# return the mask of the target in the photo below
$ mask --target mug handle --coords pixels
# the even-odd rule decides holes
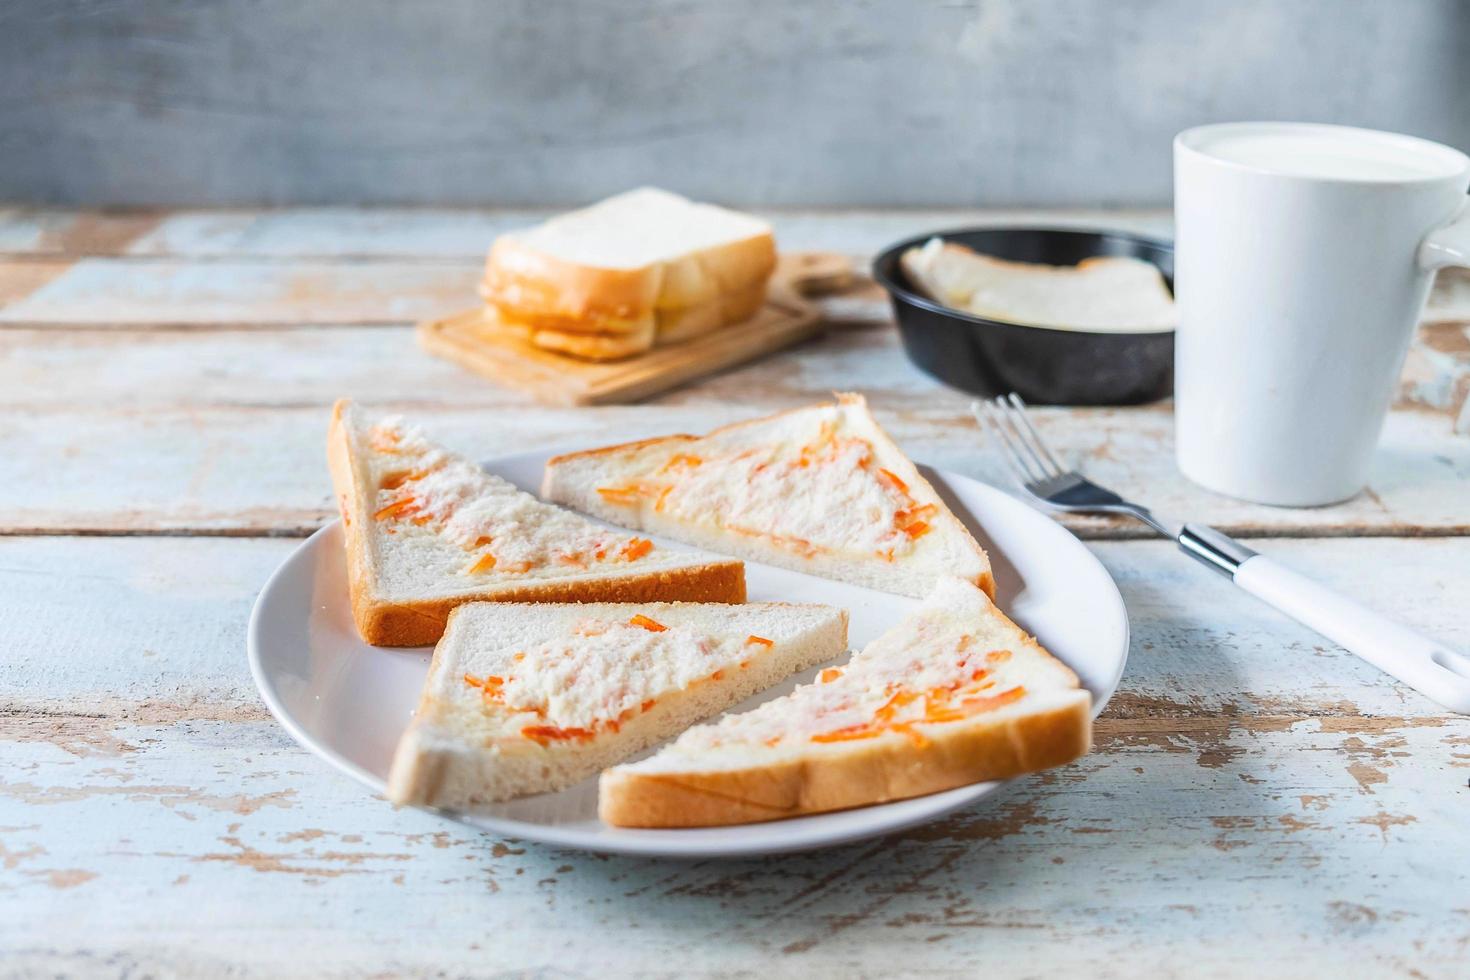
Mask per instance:
[[[1466,200],[1454,218],[1431,231],[1422,242],[1418,254],[1418,260],[1421,267],[1428,271],[1454,266],[1470,267],[1470,200]]]

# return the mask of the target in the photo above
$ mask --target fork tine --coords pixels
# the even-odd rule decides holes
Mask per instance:
[[[1017,413],[1003,397],[996,397],[989,402],[994,408],[996,415],[1010,432],[1018,455],[1026,462],[1028,472],[1033,471],[1038,474],[1033,480],[1040,482],[1049,479],[1057,474],[1030,443],[1020,422],[1016,419]]]
[[[1001,449],[1001,455],[1014,478],[1021,482],[1025,482],[1027,478],[1017,464],[1010,447],[1004,435],[992,417],[987,403],[977,399],[971,403],[972,414],[981,425],[988,438]]]
[[[1020,447],[1017,436],[1013,435],[1010,427],[1006,424],[997,406],[990,401],[977,401],[972,404],[972,411],[985,425],[990,434],[1002,447],[1004,456],[1009,467],[1020,483],[1024,484],[1036,482],[1041,478],[1034,473]]]
[[[1030,420],[1026,404],[1017,393],[1011,392],[1006,398],[1020,420],[1043,461],[1049,466],[1050,475],[1056,476],[1066,472],[1066,468],[1057,461]]]

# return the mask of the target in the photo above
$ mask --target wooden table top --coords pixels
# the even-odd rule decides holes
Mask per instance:
[[[1454,716],[1123,523],[1069,518],[1121,585],[1134,635],[1123,686],[1097,725],[1095,752],[1075,765],[1018,781],[999,801],[884,840],[769,860],[678,862],[600,856],[484,836],[416,811],[396,811],[299,748],[265,711],[246,669],[243,634],[250,605],[269,571],[333,512],[322,451],[327,407],[339,395],[403,410],[473,456],[715,425],[825,398],[832,389],[860,389],[913,457],[1007,486],[1002,463],[967,417],[968,398],[925,377],[903,359],[882,298],[870,289],[828,301],[828,334],[795,350],[632,407],[544,408],[418,351],[411,321],[467,305],[489,240],[537,212],[334,209],[113,214],[0,209],[0,454],[10,470],[0,501],[0,974],[257,975],[530,974],[552,976],[1006,974],[1296,974],[1466,976],[1470,957],[1470,719]],[[1044,434],[1101,481],[1168,514],[1212,523],[1463,650],[1470,638],[1470,277],[1443,276],[1411,354],[1367,492],[1339,507],[1286,511],[1230,501],[1190,486],[1173,470],[1170,407],[1039,411]],[[864,212],[773,214],[783,247],[868,255],[897,237],[975,220],[1036,220],[1168,231],[1163,213]]]

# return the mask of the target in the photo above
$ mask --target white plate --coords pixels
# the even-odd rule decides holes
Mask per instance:
[[[248,653],[254,679],[272,713],[302,745],[381,794],[395,744],[411,716],[432,650],[377,648],[361,642],[351,620],[340,523],[334,522],[311,536],[273,574],[257,599],[249,625]],[[1122,674],[1128,647],[1127,613],[1115,584],[1099,562],[1074,536],[1046,517],[1001,492],[961,475],[924,469],[926,476],[989,552],[995,572],[999,605],[1077,673],[1101,712]],[[591,850],[661,856],[700,857],[764,854],[834,845],[899,830],[934,819],[995,792],[1002,783],[977,784],[914,799],[846,811],[736,827],[676,830],[639,830],[608,827],[596,818],[596,778],[562,792],[527,798],[472,813],[438,811],[447,818],[505,836]],[[826,603],[850,610],[850,644],[857,650],[917,605],[917,601],[747,561],[748,598]],[[535,493],[550,451],[502,457],[485,465],[487,470]],[[785,692],[816,674],[812,670],[747,702],[744,708]]]

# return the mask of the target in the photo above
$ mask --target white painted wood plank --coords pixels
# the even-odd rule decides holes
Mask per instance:
[[[822,399],[835,383],[870,388],[879,418],[906,450],[919,460],[1010,488],[1008,469],[968,415],[966,396],[929,385],[898,358],[872,360],[846,335],[807,346],[767,369],[756,365],[642,405],[579,409],[544,408],[488,389],[460,400],[458,382],[397,392],[383,361],[366,366],[351,359],[334,382],[335,362],[297,363],[279,371],[281,393],[302,399],[284,406],[253,404],[273,399],[240,372],[255,369],[252,359],[199,361],[191,368],[202,392],[216,387],[226,404],[154,405],[147,383],[129,394],[125,379],[111,380],[109,404],[89,405],[79,380],[68,386],[58,377],[46,391],[82,393],[79,405],[12,409],[0,416],[0,456],[10,461],[10,479],[0,482],[0,529],[204,530],[296,533],[316,527],[332,512],[321,449],[328,405],[337,393],[407,413],[444,441],[478,458],[551,446],[589,446],[678,431],[703,432],[730,421]],[[1470,440],[1454,434],[1448,419],[1438,413],[1403,411],[1390,416],[1366,493],[1342,505],[1315,509],[1277,509],[1235,501],[1202,491],[1177,474],[1172,455],[1172,415],[1162,406],[1141,410],[1037,410],[1040,427],[1061,453],[1099,481],[1151,505],[1161,514],[1202,521],[1247,534],[1464,533],[1470,526],[1464,491],[1470,472]],[[1142,535],[1135,525],[1089,517],[1068,517],[1068,525],[1089,536]],[[405,364],[427,356],[413,348],[405,331],[397,355]],[[44,372],[31,372],[29,385],[44,383]]]
[[[265,717],[265,709],[254,689],[245,660],[245,628],[254,599],[268,576],[300,542],[288,540],[250,539],[0,537],[0,620],[7,643],[0,659],[0,718],[37,712],[50,716],[99,715],[151,719]]]
[[[480,263],[458,261],[451,263],[393,262],[345,264],[315,262],[269,263],[242,261],[199,263],[111,258],[84,258],[40,287],[0,308],[0,323],[167,325],[342,323],[408,323],[421,318],[453,312],[475,304]],[[12,263],[8,269],[28,274],[30,270]]]
[[[1090,976],[1279,974],[1283,963],[1310,964],[1313,974],[1454,976],[1470,943],[1470,878],[1463,854],[1463,814],[1470,763],[1470,722],[1460,719],[1418,724],[1307,719],[1285,723],[1173,724],[1149,734],[1101,725],[1098,753],[1053,774],[1026,780],[993,804],[879,842],[769,860],[673,862],[595,856],[476,835],[418,812],[397,812],[293,747],[272,722],[115,725],[100,739],[60,743],[43,729],[9,723],[0,732],[8,765],[0,780],[0,881],[7,911],[0,928],[7,970],[53,974],[128,971],[139,974],[380,975],[405,972],[633,976],[796,974],[821,976],[972,975],[980,962],[1042,975]]]
[[[377,259],[478,264],[496,235],[540,220],[556,211],[547,208],[485,209],[304,208],[272,211],[234,210],[105,213],[59,209],[0,208],[0,253],[47,257],[125,255],[148,258],[319,261]],[[950,228],[977,225],[1027,224],[1060,227],[1112,228],[1169,238],[1173,231],[1168,210],[1056,209],[865,209],[823,210],[780,209],[764,212],[775,228],[781,247],[792,250],[828,250],[852,255],[863,260],[899,239]],[[1425,317],[1430,322],[1470,320],[1470,277],[1453,269],[1441,275]],[[32,313],[42,319],[63,314],[59,296]],[[96,272],[89,272],[75,288],[81,295]],[[350,291],[357,283],[349,280],[342,285]],[[190,284],[173,287],[184,293]]]
[[[1000,802],[882,842],[764,862],[666,862],[602,858],[475,835],[416,812],[396,812],[293,745],[256,702],[242,655],[245,616],[259,582],[296,542],[189,538],[13,538],[0,541],[0,618],[7,635],[0,703],[0,894],[10,898],[0,932],[7,968],[71,974],[119,957],[143,973],[218,973],[227,966],[274,976],[395,970],[606,969],[648,975],[676,957],[684,973],[746,973],[773,959],[802,973],[965,972],[977,955],[1104,976],[1214,964],[1222,970],[1266,969],[1286,953],[1374,973],[1410,965],[1443,976],[1470,941],[1470,910],[1446,899],[1470,888],[1470,868],[1456,860],[1470,760],[1470,721],[1451,716],[1250,599],[1160,542],[1115,542],[1093,545],[1120,583],[1132,616],[1135,643],[1121,693],[1098,728],[1097,752],[1076,766],[1028,781]],[[1265,541],[1271,554],[1400,615],[1457,647],[1470,646],[1470,625],[1457,598],[1470,591],[1470,539]]]
[[[157,227],[126,245],[126,254],[137,256],[269,258],[390,257],[482,259],[496,235],[540,222],[558,210],[546,208],[483,209],[297,208],[277,211],[182,211],[165,218]],[[828,250],[854,254],[871,254],[902,238],[937,230],[974,225],[1017,224],[1113,228],[1166,237],[1173,233],[1168,210],[1037,209],[845,209],[841,210],[755,209],[772,223],[781,247],[802,250]],[[6,225],[25,226],[24,216],[7,220],[0,215],[0,244],[6,243]]]
[[[90,254],[118,254],[127,249],[130,243],[154,229],[165,217],[165,212],[150,210],[105,211],[44,207],[0,207],[0,254],[62,258]]]
[[[0,677],[0,715],[93,715],[154,719],[263,717],[244,660],[245,626],[254,597],[271,571],[298,543],[294,541],[218,538],[0,537],[0,618],[8,642]],[[1432,717],[1443,713],[1437,706],[1236,589],[1162,542],[1106,542],[1092,545],[1118,582],[1129,609],[1133,636],[1129,667],[1110,715],[1120,719],[1261,717],[1319,715]],[[1461,649],[1470,650],[1470,619],[1460,598],[1470,593],[1470,539],[1267,540],[1261,549]]]
[[[127,247],[127,254],[135,256],[269,258],[395,257],[482,260],[496,235],[538,223],[554,212],[535,208],[499,209],[294,208],[280,211],[216,210],[177,212]]]
[[[0,310],[0,323],[93,326],[167,326],[337,324],[402,324],[475,306],[482,263],[480,259],[389,259],[343,263],[316,259],[287,262],[229,259],[213,262],[94,257],[80,259],[68,268],[57,269],[54,263],[0,262],[0,296],[8,300]],[[1454,276],[1444,276],[1423,316],[1426,323],[1459,323],[1470,319],[1470,287]],[[833,297],[827,305],[831,319],[874,323],[888,322],[890,316],[883,292],[874,287],[851,297]],[[851,252],[856,269],[866,270],[868,256]]]
[[[146,405],[159,407],[206,404],[290,405],[327,398],[339,387],[370,388],[382,398],[403,401],[421,399],[426,391],[443,401],[489,405],[526,404],[526,399],[443,360],[422,355],[406,330],[348,327],[209,331],[14,328],[0,331],[0,404],[31,408]],[[894,330],[832,327],[826,339],[706,381],[665,398],[683,399],[712,386],[723,399],[737,386],[745,389],[745,397],[811,393],[812,398],[855,383],[876,396],[946,392],[944,387],[909,364]],[[1439,409],[1453,420],[1453,408],[1470,391],[1470,323],[1427,326],[1411,354],[1401,385],[1398,407]],[[852,309],[854,304],[838,299],[828,304]]]
[[[126,249],[131,255],[268,257],[397,256],[481,259],[496,235],[534,224],[557,212],[553,209],[461,210],[457,211],[330,208],[260,213],[182,212],[171,217]],[[1035,209],[985,210],[941,209],[839,210],[756,210],[772,224],[782,248],[871,254],[902,238],[946,228],[994,224],[1042,224],[1059,226],[1108,227],[1169,237],[1173,225],[1167,210],[1106,211]]]

